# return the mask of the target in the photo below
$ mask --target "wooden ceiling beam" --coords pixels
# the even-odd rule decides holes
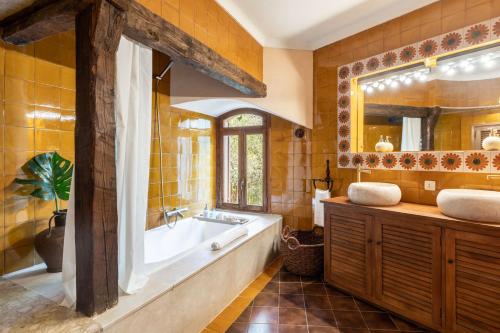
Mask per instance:
[[[124,30],[124,34],[132,39],[152,48],[169,56],[175,61],[186,63],[196,70],[245,94],[252,97],[265,97],[267,93],[266,85],[221,56],[213,50],[186,33],[152,12],[148,9],[134,1],[130,6],[127,17],[127,22]]]
[[[93,0],[36,0],[32,5],[6,18],[0,22],[0,26],[2,29],[2,36],[3,40],[9,43],[17,45],[24,45],[50,36],[58,33],[73,30],[75,26],[75,18],[78,13],[93,2]]]

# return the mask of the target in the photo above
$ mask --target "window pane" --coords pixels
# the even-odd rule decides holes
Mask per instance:
[[[224,124],[222,125],[226,128],[231,127],[239,127],[258,126],[262,126],[263,124],[263,120],[261,116],[253,114],[239,114],[230,117],[224,120]]]
[[[224,157],[223,166],[223,199],[225,203],[229,203],[238,204],[239,200],[238,195],[239,167],[239,139],[238,135],[225,135],[223,138],[223,153]]]
[[[247,148],[246,157],[247,158],[246,165],[246,173],[247,184],[246,188],[247,202],[248,205],[263,206],[263,194],[264,172],[263,168],[264,166],[264,149],[263,134],[250,134],[246,136],[246,150]]]

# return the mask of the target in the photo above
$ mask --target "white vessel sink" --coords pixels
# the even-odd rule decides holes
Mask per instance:
[[[401,199],[401,190],[397,185],[388,183],[370,182],[359,182],[355,183],[351,183],[348,189],[348,196],[351,202],[358,204],[372,206],[390,206],[398,204]]]
[[[442,213],[448,216],[456,218],[482,222],[493,222],[500,223],[500,192],[483,190],[461,189],[446,189],[441,191],[440,191],[437,197],[437,203]]]

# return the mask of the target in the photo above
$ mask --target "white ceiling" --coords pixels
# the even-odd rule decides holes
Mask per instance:
[[[215,0],[231,15],[261,44],[266,47],[286,48],[312,50],[316,49],[354,34],[429,4],[438,0]]]

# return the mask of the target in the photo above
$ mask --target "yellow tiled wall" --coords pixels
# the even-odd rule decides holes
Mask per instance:
[[[166,75],[160,84],[159,93],[160,122],[161,126],[163,162],[163,190],[165,207],[168,211],[174,208],[185,207],[190,210],[184,216],[191,216],[201,211],[207,203],[209,208],[215,207],[215,149],[216,145],[215,128],[215,118],[204,115],[174,108],[170,106],[170,76]],[[160,150],[159,137],[156,125],[156,116],[153,93],[152,138],[149,189],[147,230],[165,224],[162,218],[161,209]],[[153,63],[154,73],[160,73],[169,61],[169,58],[154,51]]]
[[[495,17],[500,16],[500,0],[442,0],[430,5],[319,49],[314,52],[314,129],[312,135],[312,176],[317,177],[323,173],[323,164],[326,159],[336,160],[337,137],[336,133],[337,111],[337,70],[338,66],[371,56],[447,32]],[[376,171],[370,176],[364,176],[367,180],[390,181],[400,185],[403,192],[403,200],[411,202],[434,204],[437,192],[423,191],[423,180],[437,180],[437,189],[463,186],[500,189],[500,181],[487,181],[485,174],[468,174],[432,172]],[[336,168],[334,174],[336,180],[335,195],[345,195],[349,183],[355,180],[354,170]]]
[[[305,137],[301,139],[294,137],[294,131],[298,126],[288,121],[272,115],[271,120],[271,124],[269,148],[271,152],[270,166],[271,198],[271,212],[283,215],[284,219],[284,225],[288,225],[296,229],[310,229],[312,226],[312,186],[311,182],[312,160],[311,130],[305,130]],[[324,167],[321,177],[324,178]]]
[[[16,193],[17,186],[13,184],[14,177],[24,175],[20,167],[36,154],[57,150],[64,158],[74,161],[74,137],[73,133],[75,114],[75,67],[74,34],[64,33],[24,47],[18,47],[0,43],[0,94],[1,98],[0,111],[0,171],[1,175],[0,208],[0,275],[32,265],[39,260],[32,247],[34,235],[47,227],[48,220],[54,207],[53,202],[45,202],[38,199],[23,197]]]
[[[139,0],[137,1],[155,13],[208,46],[233,63],[242,68],[260,81],[263,77],[263,48],[253,37],[240,26],[238,22],[234,19],[214,0]]]

